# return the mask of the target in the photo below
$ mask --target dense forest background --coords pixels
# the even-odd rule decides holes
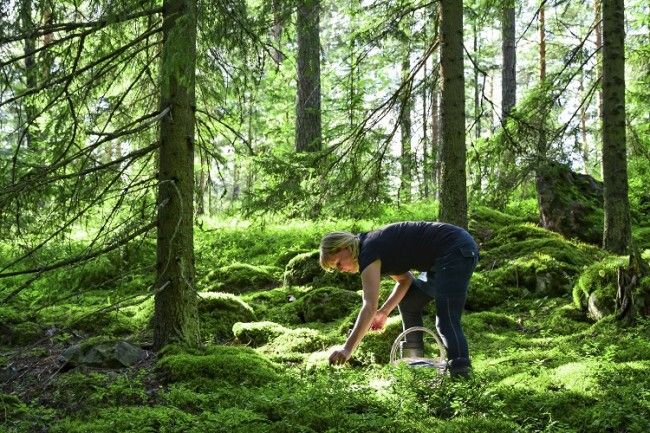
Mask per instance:
[[[115,431],[401,431],[644,432],[649,430],[650,195],[645,184],[650,176],[650,7],[645,1],[401,1],[251,0],[197,1],[21,0],[0,2],[0,415],[0,431],[104,432]],[[389,365],[387,355],[401,327],[395,316],[385,331],[368,336],[347,369],[330,369],[323,364],[328,347],[341,343],[360,306],[359,278],[326,275],[316,266],[319,237],[331,230],[361,231],[399,220],[442,220],[466,227],[481,245],[482,259],[472,281],[465,322],[475,363],[475,377],[455,382],[434,372]]]

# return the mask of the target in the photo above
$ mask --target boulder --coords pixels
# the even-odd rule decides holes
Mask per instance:
[[[245,302],[237,296],[229,293],[217,292],[199,292],[198,310],[202,328],[203,337],[215,342],[227,342],[233,340],[234,336],[232,332],[233,325],[238,322],[251,322],[256,320],[256,316],[252,308]]]
[[[601,244],[603,234],[603,184],[588,175],[573,172],[567,165],[552,161],[548,161],[537,169],[536,180],[540,210],[540,217],[542,226],[563,235],[568,238],[576,238],[594,244]]]
[[[65,367],[73,368],[74,367],[85,366],[97,368],[118,368],[129,367],[148,358],[150,353],[125,341],[117,341],[115,342],[103,342],[97,343],[87,342],[74,345],[65,350],[59,357],[59,362]]]
[[[250,322],[246,323],[242,322],[238,322],[233,325],[233,333],[238,342],[249,345],[253,347],[258,347],[268,343],[270,341],[277,337],[290,331],[289,329],[277,323],[268,321],[264,321],[260,322]]]
[[[615,301],[617,289],[617,273],[619,267],[625,267],[627,264],[627,257],[619,256],[607,256],[607,257],[586,267],[582,272],[576,282],[573,288],[573,298],[575,306],[583,311],[587,311],[588,316],[594,320],[599,320],[608,315],[613,313],[615,308]]]
[[[233,264],[216,269],[212,271],[207,275],[205,284],[209,287],[210,291],[215,291],[239,294],[250,291],[268,289],[279,285],[280,281],[278,275],[281,271],[277,268],[272,266],[258,266],[245,263],[233,263]]]

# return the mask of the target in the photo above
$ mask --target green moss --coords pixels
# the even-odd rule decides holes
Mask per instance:
[[[39,324],[28,321],[27,322],[5,325],[4,329],[0,330],[0,343],[2,344],[22,346],[37,342],[40,338],[44,337],[44,330]]]
[[[511,227],[526,221],[524,218],[516,217],[499,211],[494,209],[482,206],[477,206],[472,208],[469,218],[469,231],[481,246],[482,245],[493,238],[498,230],[504,227]]]
[[[403,330],[401,317],[394,316],[389,318],[384,329],[377,332],[368,332],[353,355],[350,361],[355,364],[365,365],[374,364],[387,364],[390,360],[390,354],[393,343],[397,337]]]
[[[289,330],[273,339],[265,346],[261,350],[266,354],[276,359],[289,360],[298,360],[302,361],[308,353],[315,352],[322,350],[330,343],[324,335],[314,329],[302,328],[298,328]]]
[[[268,321],[264,321],[262,322],[250,322],[246,323],[238,322],[233,325],[232,330],[238,342],[255,347],[257,347],[265,344],[277,337],[289,331],[289,329],[277,323]]]
[[[607,257],[585,268],[580,275],[573,288],[573,299],[576,306],[583,310],[587,310],[591,318],[595,319],[599,319],[613,312],[617,287],[617,271],[619,267],[626,266],[628,261],[627,257],[613,256],[607,256]]]
[[[466,305],[467,309],[473,311],[479,311],[488,309],[502,304],[507,300],[520,294],[522,291],[514,287],[495,284],[494,279],[488,277],[489,273],[475,272],[471,278]]]
[[[642,250],[650,248],[650,226],[643,227],[635,227],[632,232],[633,238],[638,248]]]
[[[324,288],[315,289],[308,292],[298,300],[296,304],[305,322],[329,322],[348,315],[349,313],[359,307],[361,301],[360,297],[356,292],[352,292],[334,287],[322,287]]]
[[[256,320],[256,316],[252,308],[239,297],[230,293],[212,292],[200,292],[198,306],[203,339],[218,342],[226,342],[233,339],[232,327],[237,322],[250,322]]]
[[[213,386],[205,380],[245,386],[259,386],[270,383],[278,379],[278,367],[248,347],[228,346],[214,346],[201,351],[179,352],[178,347],[160,359],[157,365],[166,383],[181,382],[188,382],[200,387],[208,387]]]
[[[309,252],[297,255],[288,262],[285,269],[283,279],[285,285],[308,285],[317,287],[322,286],[335,286],[352,290],[355,290],[361,287],[360,279],[358,275],[354,274],[335,272],[326,272],[320,267],[319,260],[319,250]]]
[[[277,267],[261,265],[258,266],[245,263],[234,263],[232,264],[218,268],[208,274],[205,280],[205,284],[210,290],[238,294],[254,290],[267,289],[276,286],[280,284],[278,276],[280,271]]]

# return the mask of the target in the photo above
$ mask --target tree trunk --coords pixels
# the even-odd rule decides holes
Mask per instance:
[[[515,13],[514,0],[507,0],[504,6],[502,20],[502,52],[503,58],[502,81],[502,118],[505,119],[516,104],[516,76]]]
[[[428,109],[427,105],[428,93],[428,89],[423,86],[422,93],[422,123],[423,127],[422,130],[423,134],[422,141],[423,145],[422,149],[422,165],[421,163],[422,171],[421,170],[422,176],[420,184],[420,199],[428,199],[430,195],[430,179],[432,172],[430,165],[429,149],[430,143],[427,125],[428,121]],[[427,67],[427,60],[425,60],[423,71],[424,76],[426,77],[428,72]]]
[[[157,276],[155,300],[154,333],[154,348],[158,350],[168,343],[179,342],[192,346],[199,345],[199,330],[196,291],[194,287],[193,222],[193,170],[195,115],[195,82],[197,11],[196,0],[166,0],[163,5],[163,37],[161,71],[161,108],[170,108],[171,112],[161,120],[160,139],[157,257]]]
[[[321,97],[320,74],[320,51],[319,20],[320,4],[319,0],[299,0],[297,6],[297,21],[296,25],[298,52],[297,61],[297,76],[298,84],[296,108],[296,152],[312,152],[319,151],[322,145],[321,130]]]
[[[271,55],[275,63],[279,65],[283,61],[285,57],[279,48],[284,25],[283,24],[282,2],[279,0],[272,0],[273,18],[273,24],[270,31],[272,37],[276,46],[271,48]]]
[[[467,228],[466,156],[465,135],[465,108],[463,54],[463,6],[460,0],[441,0],[441,52],[442,86],[441,118],[442,122],[442,140],[440,202],[439,220]]]
[[[34,52],[36,48],[36,39],[28,34],[34,30],[34,24],[32,16],[32,0],[21,0],[20,8],[21,31],[28,36],[24,40],[24,52],[25,82],[27,89],[36,88],[38,83],[37,76],[36,60]],[[25,114],[23,136],[27,147],[31,149],[33,142],[33,136],[30,128],[35,119],[36,110],[28,97],[24,105]]]
[[[197,204],[197,215],[205,215],[205,195],[207,178],[206,177],[206,171],[205,162],[207,158],[205,158],[203,152],[199,151],[199,175],[198,186],[197,190],[198,196],[196,200]]]
[[[631,235],[628,193],[627,158],[626,153],[624,47],[624,0],[602,0],[603,22],[603,70],[602,74],[603,94],[603,108],[602,165],[604,189],[604,226],[603,245],[605,249],[618,254],[627,254]]]
[[[400,159],[401,167],[400,202],[407,203],[411,201],[411,191],[413,180],[413,155],[411,147],[412,144],[411,139],[412,134],[411,127],[411,95],[410,86],[408,83],[404,88],[403,92],[400,98],[400,106],[399,121],[401,136],[401,157]],[[410,72],[410,50],[407,45],[405,56],[401,65],[401,72],[403,81],[408,79]]]
[[[479,31],[477,21],[478,23],[478,17],[476,13],[473,13],[473,42],[474,64],[473,69],[474,77],[474,118],[475,126],[474,135],[476,142],[480,138],[481,130],[481,118],[480,95],[479,72],[479,66],[478,68],[480,54],[479,50],[478,35]]]

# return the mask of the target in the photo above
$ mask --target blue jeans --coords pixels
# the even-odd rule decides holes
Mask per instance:
[[[423,324],[422,316],[425,306],[434,299],[436,304],[436,327],[447,350],[449,360],[454,361],[458,364],[469,364],[469,354],[467,341],[461,326],[461,316],[465,305],[470,278],[477,264],[479,256],[478,248],[475,242],[470,238],[449,248],[448,253],[437,259],[435,265],[423,275],[415,279],[399,305],[404,329]],[[423,336],[421,332],[413,332],[406,336],[406,347],[414,348],[423,347]]]

